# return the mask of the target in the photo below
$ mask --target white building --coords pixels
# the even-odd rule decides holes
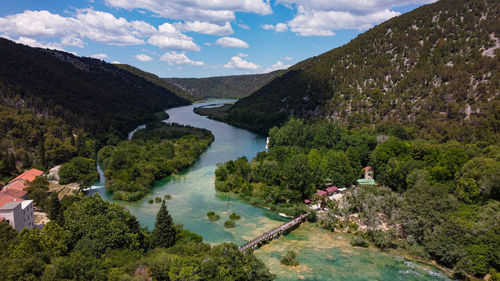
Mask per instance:
[[[0,207],[0,217],[7,221],[13,228],[20,232],[25,228],[32,229],[34,226],[34,215],[33,200],[21,200],[17,201],[13,201],[5,203],[4,205]]]

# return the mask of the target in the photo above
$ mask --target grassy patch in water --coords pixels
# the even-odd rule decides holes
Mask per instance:
[[[293,251],[287,251],[287,252],[280,260],[281,264],[283,264],[289,266],[298,266],[299,264],[298,259],[297,261],[296,253]]]
[[[230,214],[229,218],[232,220],[238,220],[242,217],[241,216],[233,212],[234,213]]]
[[[164,198],[166,200],[171,200],[172,199],[171,195],[165,195]]]
[[[209,211],[208,213],[207,211],[207,216],[210,221],[213,222],[218,221],[220,219],[220,215],[217,214],[213,211]]]
[[[224,226],[227,228],[234,228],[236,226],[235,222],[231,220],[227,220],[226,222],[225,220]]]

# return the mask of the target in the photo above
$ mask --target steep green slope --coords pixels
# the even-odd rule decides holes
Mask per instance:
[[[286,120],[283,116],[316,117],[339,121],[353,127],[378,126],[401,124],[411,127],[428,138],[467,140],[482,139],[498,140],[500,132],[499,67],[500,27],[499,2],[491,0],[442,0],[382,23],[343,46],[297,64],[250,96],[239,101],[229,112],[229,122],[241,123],[256,130],[264,131]]]
[[[143,78],[150,82],[151,82],[174,93],[179,96],[183,97],[189,100],[194,101],[196,98],[192,96],[188,93],[182,89],[170,83],[165,79],[161,78],[156,75],[152,73],[147,72],[127,64],[113,64],[122,69],[129,71],[135,75]]]
[[[68,53],[58,51],[33,48],[15,43],[5,39],[0,39],[0,90],[3,105],[8,100],[17,100],[16,104],[56,117],[62,117],[71,127],[82,128],[91,132],[103,132],[114,131],[123,135],[138,124],[154,119],[152,113],[171,107],[189,104],[187,100],[178,96],[171,92],[144,79],[103,61],[95,59],[78,57]]]
[[[284,70],[280,70],[262,74],[246,75],[224,76],[220,77],[198,78],[164,78],[164,80],[186,91],[191,95],[199,99],[211,97],[239,98],[246,97],[270,81],[284,72]]]
[[[188,100],[177,96],[169,91],[115,66],[96,59],[78,57],[64,52],[29,47],[0,38],[0,184],[4,183],[26,168],[36,167],[42,169],[66,162],[77,155],[93,158],[99,146],[116,143],[137,125],[159,118],[154,113],[169,107],[189,104]]]

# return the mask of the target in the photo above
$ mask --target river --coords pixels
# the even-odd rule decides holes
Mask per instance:
[[[175,222],[181,222],[187,230],[203,235],[204,242],[210,243],[233,242],[239,245],[286,221],[275,213],[252,206],[230,195],[217,192],[214,187],[214,171],[217,164],[245,156],[250,159],[265,148],[265,138],[244,130],[194,114],[193,108],[234,101],[223,99],[214,99],[206,102],[166,110],[170,117],[166,122],[173,122],[211,130],[215,137],[215,141],[199,158],[194,165],[181,173],[158,181],[152,189],[150,195],[136,202],[115,201],[130,210],[144,226],[153,229],[156,214],[160,204],[149,204],[147,200],[169,195],[173,198],[167,201],[168,209]],[[256,255],[265,262],[273,273],[277,274],[277,280],[449,280],[444,273],[435,268],[374,250],[351,247],[346,237],[323,230],[306,223],[290,234],[275,240],[255,251]],[[299,267],[287,267],[280,264],[279,260],[284,253],[291,249],[298,253]],[[88,194],[99,193],[102,198],[113,202],[112,196],[104,189],[104,178],[94,185]],[[242,217],[237,221],[235,228],[227,229],[223,225],[233,211]],[[214,211],[222,217],[218,222],[210,222],[205,214],[209,211]]]

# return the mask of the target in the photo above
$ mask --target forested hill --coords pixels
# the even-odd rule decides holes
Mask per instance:
[[[73,128],[81,128],[92,133],[109,132],[123,135],[138,125],[154,119],[153,113],[171,107],[189,104],[189,101],[176,95],[170,91],[113,65],[97,59],[78,57],[68,53],[52,50],[33,48],[0,38],[0,88],[1,104],[34,110],[39,114],[60,117]]]
[[[199,99],[211,97],[240,98],[248,96],[253,92],[257,90],[277,76],[285,72],[283,70],[279,70],[264,74],[242,75],[227,76],[203,78],[164,78],[164,80],[186,91],[191,95]]]
[[[411,128],[425,138],[454,139],[465,141],[480,139],[498,140],[500,135],[500,75],[499,70],[500,48],[500,3],[495,0],[443,0],[422,7],[376,26],[345,45],[297,64],[250,96],[239,101],[229,112],[228,121],[241,124],[256,130],[265,131],[274,125],[282,123],[288,115],[303,117],[317,117],[340,121],[354,127],[402,124]]]
[[[147,72],[130,65],[124,64],[113,64],[120,68],[128,71],[135,75],[143,78],[149,81],[174,93],[178,96],[180,96],[192,101],[196,100],[197,98],[191,95],[187,92],[180,88],[170,83],[165,79],[161,78],[156,75],[152,73]]]

